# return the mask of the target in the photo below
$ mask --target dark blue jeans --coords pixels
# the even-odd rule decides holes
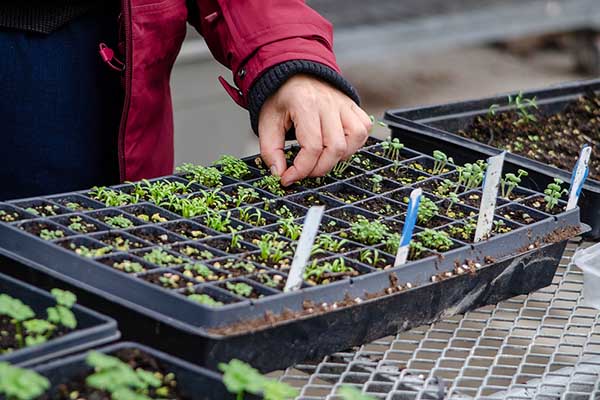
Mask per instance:
[[[119,74],[105,66],[98,54],[98,44],[103,41],[115,49],[118,38],[117,17],[103,11],[102,15],[92,14],[81,17],[49,35],[45,35],[0,29],[0,164],[0,200],[83,189],[95,185],[118,183],[117,137],[122,106],[122,93]]]

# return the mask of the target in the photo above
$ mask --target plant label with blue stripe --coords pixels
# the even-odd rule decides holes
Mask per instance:
[[[500,184],[504,160],[506,152],[500,154],[489,158],[483,185],[483,193],[480,206],[479,215],[477,223],[474,242],[478,242],[488,238],[492,230],[498,192]]]
[[[409,200],[408,209],[403,227],[401,240],[397,252],[394,265],[397,266],[406,263],[409,254],[410,244],[417,219],[420,202],[422,194],[422,189],[419,188],[412,191]]]
[[[571,185],[566,210],[570,210],[576,207],[584,184],[589,172],[589,162],[592,150],[591,146],[586,145],[582,149],[579,157],[572,174],[571,179]]]
[[[292,263],[284,289],[284,292],[294,291],[299,289],[302,284],[304,272],[310,257],[315,239],[320,226],[325,207],[323,206],[313,206],[308,211],[306,215],[302,231]]]

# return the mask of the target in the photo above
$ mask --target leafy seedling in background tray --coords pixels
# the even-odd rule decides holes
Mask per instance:
[[[232,156],[228,155],[222,155],[218,160],[213,163],[213,165],[221,167],[223,174],[238,180],[242,180],[252,174],[248,166],[242,160]]]
[[[417,237],[418,241],[422,243],[425,247],[442,252],[449,251],[453,244],[447,233],[442,231],[437,231],[430,229],[426,229],[414,235]]]
[[[445,170],[447,163],[453,163],[453,159],[448,157],[446,154],[439,150],[436,150],[433,152],[434,164],[432,171],[432,175],[438,175],[442,174]]]
[[[226,288],[230,291],[240,296],[248,298],[252,295],[253,291],[253,287],[243,282],[234,283],[230,282],[226,282]]]
[[[565,183],[560,179],[555,177],[554,182],[550,183],[544,191],[544,200],[546,203],[545,210],[550,213],[558,204],[560,199],[564,194],[568,194],[568,190],[561,187]]]
[[[86,377],[85,384],[90,387],[110,393],[111,398],[119,400],[152,400],[148,395],[150,388],[154,389],[157,395],[163,397],[168,397],[170,390],[168,386],[163,386],[163,381],[157,377],[154,373],[140,368],[134,369],[129,365],[115,357],[92,351],[86,358],[86,363],[90,366],[94,368],[94,373]]]
[[[122,214],[119,215],[106,217],[104,220],[105,223],[115,228],[126,229],[131,227],[134,225],[132,221],[127,218]]]
[[[55,288],[51,292],[56,301],[56,305],[53,307],[47,308],[48,320],[49,321],[57,325],[61,325],[70,329],[75,329],[77,325],[77,321],[72,309],[78,298],[71,292]]]
[[[388,227],[383,222],[376,220],[371,221],[361,215],[356,222],[352,223],[350,229],[351,238],[361,243],[368,245],[373,245],[382,242],[390,232]]]
[[[517,174],[511,173],[507,173],[501,180],[501,197],[505,198],[510,199],[510,195],[515,188],[522,182],[522,177],[528,176],[528,173],[524,170],[518,168]]]
[[[8,400],[33,400],[38,398],[44,394],[50,387],[50,383],[48,379],[34,371],[20,368],[13,366],[6,362],[0,362],[0,393],[2,397]]]
[[[65,235],[63,231],[59,230],[42,229],[39,235],[41,239],[51,241],[49,240],[54,240],[59,239],[64,237]]]
[[[380,193],[382,189],[382,187],[381,183],[383,182],[383,178],[380,174],[375,174],[371,176],[370,180],[372,184],[371,191],[374,193]]]
[[[280,196],[285,196],[286,192],[281,185],[281,177],[273,175],[269,175],[262,178],[258,181],[253,184],[253,186],[267,191],[275,195]]]
[[[538,120],[534,114],[529,112],[530,109],[539,109],[535,97],[530,99],[524,97],[523,93],[521,91],[516,97],[508,96],[508,102],[510,106],[515,106],[517,110],[517,114],[521,117],[516,121],[514,123],[515,126],[525,125],[533,122],[537,122]]]
[[[217,366],[223,373],[223,381],[228,391],[236,395],[236,400],[243,400],[245,393],[257,395],[263,395],[265,400],[288,400],[296,397],[298,393],[297,390],[284,383],[269,379],[265,377],[249,365],[237,359],[233,359],[228,364],[221,363]]]
[[[400,154],[404,146],[397,138],[388,137],[385,141],[381,143],[383,150],[383,155],[391,160],[396,161],[400,161]]]
[[[193,301],[206,306],[213,307],[220,307],[224,305],[222,302],[216,300],[210,296],[206,294],[192,294],[187,296],[187,298]]]
[[[294,241],[298,240],[302,232],[302,225],[296,223],[292,217],[287,217],[289,218],[284,218],[280,219],[279,224],[279,229],[282,234],[286,237]]]
[[[218,232],[227,233],[238,230],[231,226],[231,212],[228,211],[225,215],[219,213],[211,210],[207,210],[206,215],[204,222],[207,227]]]
[[[191,181],[210,188],[214,188],[222,186],[222,179],[221,172],[217,168],[211,167],[206,167],[189,163],[184,163],[176,168],[176,172],[184,174],[185,178]]]
[[[439,210],[438,206],[430,199],[424,196],[423,196],[420,202],[418,212],[417,219],[420,224],[426,224],[434,218],[437,214]]]
[[[239,210],[238,220],[254,226],[263,226],[267,224],[266,218],[262,217],[262,212],[258,209],[251,207],[247,207]]]
[[[108,207],[118,207],[136,203],[134,198],[128,194],[123,192],[110,189],[106,187],[96,187],[98,186],[92,188],[89,194],[92,199],[102,202]]]

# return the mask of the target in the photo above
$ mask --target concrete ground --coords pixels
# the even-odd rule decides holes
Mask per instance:
[[[366,59],[363,64],[341,65],[347,77],[358,88],[363,100],[363,105],[370,114],[381,116],[384,109],[446,102],[479,97],[516,90],[540,87],[566,81],[589,78],[575,72],[573,59],[567,52],[556,50],[536,50],[522,56],[488,45],[406,55],[392,54],[380,59]],[[241,156],[259,152],[256,137],[250,132],[247,112],[239,108],[226,94],[217,81],[218,74],[230,79],[230,72],[212,60],[202,62],[177,64],[174,70],[172,82],[175,113],[176,147],[176,163],[191,162],[206,164],[225,153]],[[382,136],[386,134],[385,129],[379,128],[375,134]]]

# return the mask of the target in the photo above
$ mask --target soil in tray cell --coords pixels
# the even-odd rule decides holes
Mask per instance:
[[[211,230],[220,234],[224,234],[232,232],[237,232],[249,228],[239,221],[231,217],[231,211],[224,211],[220,213],[212,212],[208,215],[204,215],[196,218],[193,220],[208,228],[207,231]],[[205,235],[204,237],[215,236],[213,235]]]
[[[119,255],[109,256],[97,259],[96,261],[122,272],[129,274],[135,274],[147,272],[149,270],[157,268],[146,263],[142,260],[132,256],[128,255],[123,255]]]
[[[209,229],[199,224],[195,223],[191,221],[174,221],[161,225],[161,227],[170,231],[178,235],[186,238],[190,240],[199,240],[213,235],[214,233]]]
[[[261,269],[256,265],[249,261],[244,258],[239,258],[231,257],[229,258],[212,261],[210,263],[213,267],[225,272],[228,274],[228,278],[244,276],[256,273]]]
[[[351,259],[366,265],[373,268],[381,270],[385,270],[393,267],[395,259],[391,256],[377,249],[368,248],[363,250],[352,252],[345,257]]]
[[[459,193],[464,191],[464,187],[460,186],[458,188],[455,179],[454,174],[448,174],[440,178],[433,178],[417,183],[415,187],[424,189],[423,191],[434,195],[440,198],[444,198],[453,192]]]
[[[427,157],[423,157],[418,159],[408,162],[408,166],[414,170],[436,176],[445,174],[454,170],[454,166],[449,164],[441,165],[437,165],[434,159]]]
[[[372,136],[369,136],[364,146],[364,147],[368,147],[376,145],[381,143],[383,141],[379,139]]]
[[[128,230],[128,233],[137,237],[147,242],[159,245],[170,245],[179,242],[183,241],[184,239],[177,236],[166,230],[161,229],[154,227],[141,227]]]
[[[335,183],[337,180],[329,176],[325,176],[327,177],[322,177],[306,178],[301,181],[300,184],[303,188],[308,189],[316,189]]]
[[[299,184],[295,183],[291,185],[286,187],[282,186],[280,182],[280,178],[272,175],[267,175],[267,176],[252,182],[252,187],[258,188],[275,196],[280,197],[292,195],[303,191],[303,188]]]
[[[136,276],[145,281],[169,290],[174,290],[186,288],[194,286],[196,283],[193,281],[188,279],[177,273],[170,271],[163,271],[159,272],[151,272],[144,274]]]
[[[475,238],[475,234],[477,223],[477,219],[470,219],[466,221],[455,223],[441,229],[447,233],[452,238],[467,243],[473,243]],[[518,225],[508,222],[496,217],[492,228],[491,237],[510,232],[518,227]]]
[[[546,200],[546,196],[542,195],[537,195],[521,201],[521,203],[527,206],[546,213],[554,215],[560,214],[566,210],[566,202],[560,201],[556,204],[548,204]]]
[[[93,212],[85,215],[87,215],[91,217],[102,222],[112,228],[117,229],[126,229],[134,227],[143,224],[143,222],[129,215],[118,210],[103,210],[101,211]]]
[[[23,348],[30,347],[25,345],[25,343],[17,339],[18,334],[16,325],[12,319],[6,316],[0,316],[0,356],[8,354]],[[47,340],[51,340],[60,337],[73,331],[73,330],[60,325],[53,329],[47,338]],[[45,317],[40,316],[42,320]]]
[[[351,157],[350,161],[352,165],[360,168],[366,171],[371,171],[385,166],[391,164],[391,161],[363,151],[360,151]]]
[[[190,259],[198,261],[206,261],[221,257],[225,254],[209,248],[198,244],[186,243],[182,243],[171,247],[173,251],[182,255]]]
[[[124,211],[134,216],[140,220],[146,223],[156,224],[163,223],[174,220],[179,218],[175,215],[171,214],[160,208],[154,206],[148,205],[134,205],[123,208],[123,212]]]
[[[272,199],[274,200],[267,201],[261,204],[257,205],[257,207],[270,213],[275,216],[282,218],[291,218],[296,219],[304,217],[306,215],[307,209],[290,202],[285,201],[277,199]]]
[[[478,210],[467,206],[455,203],[447,199],[446,199],[441,202],[437,203],[439,210],[440,215],[442,215],[451,219],[456,220],[464,219],[478,215]]]
[[[255,300],[262,298],[271,293],[256,286],[247,282],[240,280],[233,280],[218,284],[218,287],[222,288],[228,292],[243,298]]]
[[[287,277],[281,274],[273,273],[264,271],[250,277],[249,279],[265,286],[276,290],[283,291],[286,283]]]
[[[340,161],[329,174],[330,177],[340,180],[342,180],[353,177],[358,176],[365,172],[359,168],[349,160],[350,161]]]
[[[55,243],[62,247],[73,252],[82,257],[91,258],[95,258],[102,257],[113,252],[113,248],[111,246],[107,246],[102,243],[96,242],[90,239],[82,237],[79,237],[71,239],[65,239]]]
[[[315,260],[306,267],[303,278],[310,285],[321,285],[358,276],[362,273],[353,262],[343,257],[338,257],[322,260]]]
[[[430,176],[422,172],[411,169],[403,165],[395,164],[380,170],[376,173],[386,178],[403,186],[414,184],[430,178]]]
[[[52,197],[51,200],[70,210],[74,212],[78,212],[91,211],[105,207],[101,204],[98,204],[82,196],[76,195],[70,195],[66,196]]]
[[[125,252],[140,249],[152,246],[148,243],[145,243],[139,239],[133,236],[118,232],[111,232],[103,233],[93,236],[94,239],[103,243],[108,246],[112,247],[116,251],[121,251]]]
[[[236,184],[221,189],[221,194],[225,196],[225,208],[230,209],[252,204],[256,204],[266,200],[268,198],[272,197],[258,190],[254,187],[247,185],[242,185]]]
[[[327,211],[326,215],[330,216],[336,219],[344,221],[350,224],[359,221],[363,217],[367,218],[368,220],[372,220],[380,218],[380,216],[376,214],[367,211],[363,209],[358,208],[354,206],[345,207]]]
[[[358,249],[363,247],[358,243],[356,243],[349,240],[335,235],[325,233],[321,233],[316,236],[313,247],[313,257],[320,252],[325,252],[341,254],[347,253]]]
[[[391,180],[384,178],[380,173],[370,174],[362,175],[353,179],[349,181],[349,183],[359,188],[370,192],[376,194],[380,194],[385,193],[400,187],[400,185]]]
[[[31,234],[39,237],[44,240],[55,240],[64,238],[70,235],[66,229],[57,224],[41,221],[32,220],[34,221],[27,221],[20,224],[19,228]]]
[[[231,211],[230,216],[246,224],[250,227],[254,227],[256,228],[274,224],[278,222],[278,218],[259,208],[251,206],[246,207]]]
[[[287,271],[290,269],[292,262],[293,251],[286,251],[276,250],[272,253],[265,253],[257,252],[251,253],[245,256],[244,259],[264,267],[268,267],[277,270],[283,271]],[[284,256],[281,254],[290,254],[290,256]]]
[[[336,208],[345,204],[340,201],[331,199],[323,196],[315,192],[307,192],[293,197],[288,200],[307,209],[313,206],[324,206],[328,209]]]
[[[376,197],[357,204],[355,206],[379,215],[387,217],[391,217],[399,215],[406,211],[406,207],[402,204],[382,197]]]
[[[476,191],[471,191],[463,193],[458,196],[460,204],[466,205],[479,210],[481,202],[482,192],[478,190],[474,190]],[[496,206],[498,207],[507,204],[507,201],[499,197],[496,200]]]
[[[22,211],[8,205],[0,205],[0,222],[9,223],[35,218],[35,216],[26,213]]]
[[[518,154],[570,171],[575,164],[583,145],[597,143],[600,139],[600,94],[589,94],[569,103],[561,112],[550,115],[544,115],[527,106],[513,111],[489,113],[483,116],[476,117],[471,125],[458,132],[459,135]],[[600,176],[600,158],[593,154],[590,163],[590,178],[598,180]],[[527,99],[521,99],[521,103],[526,103]],[[535,119],[527,118],[532,115]]]
[[[403,161],[415,157],[415,153],[409,150],[405,150],[403,145],[399,141],[398,139],[391,139],[391,138],[378,145],[372,147],[368,149],[369,152],[376,155],[376,156],[388,159],[397,162]]]
[[[228,278],[228,274],[214,269],[203,263],[198,262],[194,262],[179,267],[171,268],[180,273],[184,276],[188,278],[202,283],[206,282],[210,282],[224,280]]]
[[[365,192],[346,184],[338,184],[331,186],[320,189],[319,193],[330,197],[334,199],[342,202],[346,204],[352,204],[366,199],[370,196],[368,192]]]
[[[496,210],[496,214],[507,220],[521,224],[525,225],[529,225],[542,220],[548,217],[548,216],[540,213],[532,209],[527,208],[514,204],[510,204]]]
[[[204,286],[202,287],[197,287],[185,289],[183,294],[191,301],[207,307],[221,307],[225,305],[239,302],[240,300],[209,286]]]
[[[86,217],[79,215],[70,215],[68,216],[60,217],[52,219],[53,221],[65,226],[74,232],[81,234],[87,234],[94,233],[100,231],[107,229],[106,228]]]
[[[237,181],[250,181],[261,177],[262,175],[260,171],[251,167],[241,159],[228,155],[223,155],[212,164],[224,175]]]
[[[224,253],[229,254],[238,254],[243,253],[250,252],[256,249],[247,244],[243,242],[244,239],[242,235],[238,234],[233,234],[226,237],[216,238],[210,239],[203,241],[204,245],[214,248]]]
[[[50,217],[60,215],[70,211],[55,204],[40,200],[30,201],[14,203],[23,209],[30,214],[40,217]]]
[[[137,349],[122,349],[111,355],[114,355],[130,367],[134,371],[141,369],[151,373],[155,378],[158,377],[161,382],[159,387],[149,387],[148,391],[145,395],[153,399],[158,398],[162,398],[174,400],[183,400],[187,398],[183,394],[179,392],[177,382],[178,376],[162,366],[160,361],[147,354]],[[41,400],[72,400],[76,397],[72,394],[77,393],[76,399],[108,400],[111,397],[104,391],[92,388],[86,385],[86,377],[94,372],[90,369],[84,373],[77,374],[73,380],[65,382],[61,382],[55,395],[51,396],[42,396]]]

